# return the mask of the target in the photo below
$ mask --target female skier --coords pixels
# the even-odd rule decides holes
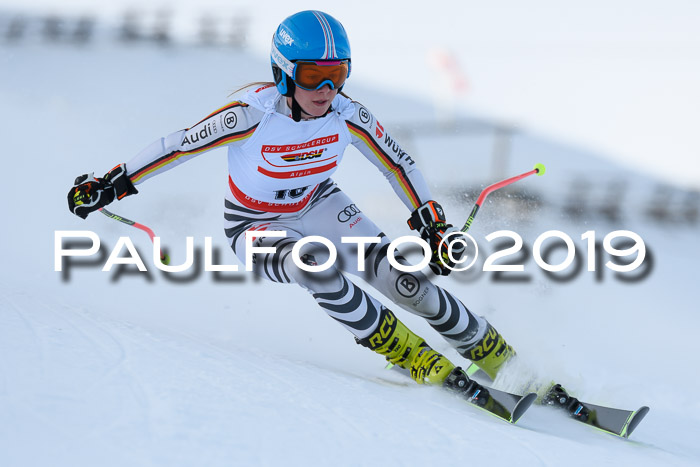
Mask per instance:
[[[271,63],[274,82],[250,88],[237,99],[190,127],[157,140],[129,161],[117,166],[100,179],[91,174],[78,177],[68,195],[69,210],[82,218],[117,199],[137,193],[137,185],[207,151],[224,145],[228,147],[229,187],[225,200],[225,231],[235,255],[245,263],[245,231],[262,231],[254,240],[255,247],[274,247],[274,253],[254,253],[254,272],[274,282],[296,283],[306,289],[327,314],[345,326],[363,346],[385,356],[389,361],[409,370],[417,383],[441,384],[459,369],[410,330],[387,308],[352,282],[345,273],[357,274],[401,307],[426,319],[458,352],[494,378],[498,370],[515,352],[485,319],[470,312],[459,299],[431,282],[423,273],[403,273],[390,265],[386,255],[390,241],[381,231],[330,178],[341,161],[346,147],[351,143],[382,172],[411,213],[408,223],[432,248],[430,267],[436,274],[447,275],[454,263],[438,245],[453,230],[439,204],[433,198],[413,159],[404,152],[367,108],[339,93],[351,71],[350,45],[343,25],[331,16],[319,11],[303,11],[286,18],[275,31],[271,48]],[[295,264],[290,253],[296,242],[309,234],[328,238],[337,248],[338,258],[333,267],[322,272],[307,272]],[[329,250],[305,244],[298,256],[306,265],[325,264]],[[364,268],[358,267],[358,245],[341,242],[341,237],[378,237],[381,242],[367,245],[364,251]],[[273,231],[286,231],[286,237],[264,236]]]

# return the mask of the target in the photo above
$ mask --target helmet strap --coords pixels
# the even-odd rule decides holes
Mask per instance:
[[[299,122],[301,119],[301,112],[302,110],[299,104],[293,95],[292,94],[291,100],[292,98],[292,106],[291,110],[292,112],[292,118],[295,122]]]

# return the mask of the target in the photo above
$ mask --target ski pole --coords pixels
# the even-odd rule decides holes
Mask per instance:
[[[536,174],[539,176],[544,175],[545,171],[545,166],[540,163],[535,165],[533,170],[521,174],[501,181],[493,184],[485,188],[481,193],[472,209],[472,210],[466,222],[460,232],[466,233],[470,227],[479,209],[489,194],[494,191],[504,187],[531,175]]]
[[[153,243],[155,235],[152,229],[144,225],[118,215],[111,212],[104,208],[100,208],[99,211],[106,216],[110,218],[139,229],[145,232],[149,237]],[[162,250],[158,253],[163,264],[168,265],[170,261],[169,255],[163,253]]]

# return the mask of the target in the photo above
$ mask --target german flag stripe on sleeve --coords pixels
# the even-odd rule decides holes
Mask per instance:
[[[219,109],[213,112],[198,122],[190,128],[192,128],[198,125],[204,121],[224,111],[237,107],[247,107],[248,104],[238,101],[234,101]]]
[[[371,150],[386,169],[395,175],[398,182],[402,189],[415,208],[419,207],[422,204],[418,195],[406,174],[404,168],[396,162],[390,158],[388,154],[380,147],[376,143],[369,133],[363,128],[349,121],[346,121],[350,133],[362,140]]]
[[[254,133],[258,125],[258,123],[249,129],[236,133],[230,134],[214,140],[206,145],[197,148],[190,151],[174,151],[159,158],[142,168],[129,175],[130,180],[134,183],[139,181],[144,177],[156,171],[181,158],[198,154],[225,145],[248,138]]]

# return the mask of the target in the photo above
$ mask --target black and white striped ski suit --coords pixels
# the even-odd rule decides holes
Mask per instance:
[[[487,327],[485,319],[471,313],[455,296],[435,285],[421,272],[404,273],[392,267],[386,257],[390,241],[335,183],[329,180],[321,185],[305,209],[296,213],[272,213],[257,211],[241,206],[232,197],[225,200],[225,230],[234,251],[241,261],[245,263],[245,234],[246,230],[287,231],[286,238],[260,237],[253,242],[255,247],[275,247],[276,253],[255,253],[253,269],[256,273],[274,282],[299,284],[309,291],[319,306],[330,316],[342,324],[359,339],[369,336],[378,324],[381,303],[352,282],[348,274],[357,275],[401,307],[426,319],[430,325],[459,350],[464,350],[482,337]],[[335,245],[338,255],[333,267],[322,272],[307,272],[297,267],[292,258],[292,249],[296,241],[311,235],[323,236]],[[299,257],[308,264],[324,264],[330,255],[327,247],[314,243],[308,243],[300,250]],[[365,246],[364,271],[358,271],[357,245],[340,242],[342,236],[379,237],[381,242]]]

